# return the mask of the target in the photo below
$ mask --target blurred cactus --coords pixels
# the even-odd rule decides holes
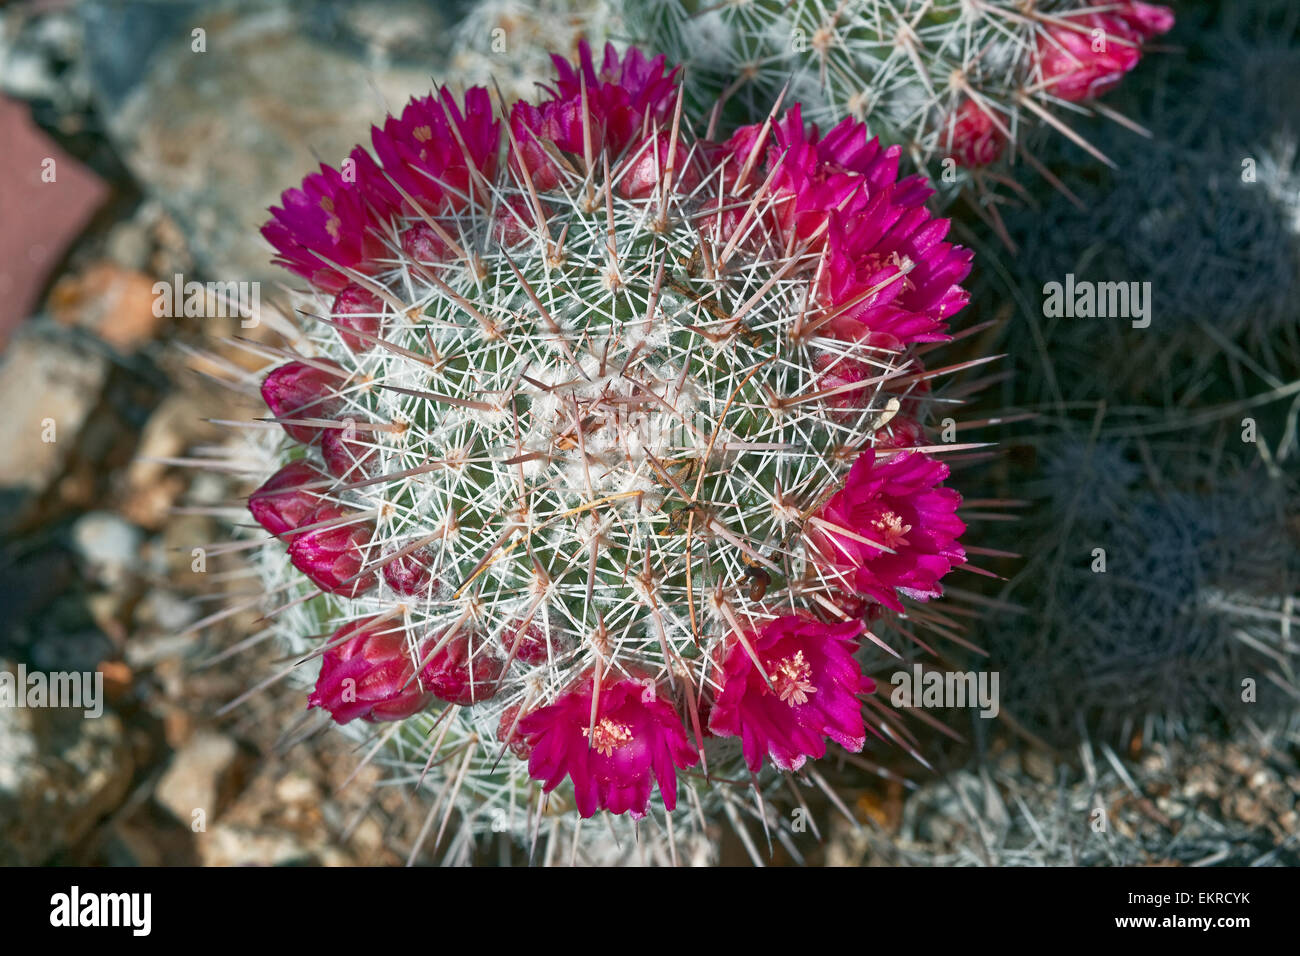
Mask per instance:
[[[1041,503],[1016,535],[1034,540],[1035,548],[1003,596],[1023,607],[1026,613],[991,616],[985,633],[992,666],[1001,671],[1004,707],[1020,723],[1053,740],[1069,739],[1085,727],[1107,738],[1165,737],[1214,726],[1232,726],[1294,709],[1300,700],[1300,649],[1291,635],[1300,607],[1300,555],[1295,488],[1259,466],[1235,470],[1230,455],[1212,459],[1200,449],[1068,435],[1043,442],[1044,467],[1038,488],[1027,488]]]
[[[1117,162],[1116,170],[1098,169],[1058,143],[1045,145],[1043,157],[1069,192],[1044,197],[1041,206],[1007,210],[1004,219],[1017,253],[1011,290],[994,282],[989,294],[995,302],[1019,295],[1029,328],[1014,322],[1006,346],[1019,368],[1015,401],[1027,405],[1104,400],[1111,404],[1205,404],[1238,399],[1300,378],[1300,333],[1295,304],[1300,294],[1300,121],[1291,105],[1300,97],[1300,32],[1295,4],[1255,0],[1200,9],[1180,8],[1180,26],[1170,38],[1188,48],[1185,56],[1164,58],[1116,93],[1114,104],[1150,128],[1149,140],[1110,124],[1089,124],[1086,135]],[[1119,319],[1042,317],[1043,286],[1069,274],[1084,282],[1150,282],[1151,322],[1145,329]]]

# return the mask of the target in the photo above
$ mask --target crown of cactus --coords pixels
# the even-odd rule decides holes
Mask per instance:
[[[1139,62],[1143,43],[1173,27],[1171,9],[1141,2],[1098,0],[834,0],[623,0],[620,10],[635,39],[689,66],[689,85],[698,102],[711,107],[717,98],[740,104],[740,113],[765,112],[782,90],[803,103],[811,119],[822,121],[847,115],[867,120],[884,141],[904,145],[919,169],[951,158],[939,181],[961,185],[1005,155],[1009,143],[1022,140],[1027,127],[1046,123],[1090,149],[1061,117],[1067,112],[1084,112]],[[977,176],[982,188],[1000,178]]]
[[[261,394],[284,433],[272,450],[282,465],[249,499],[253,517],[272,534],[259,558],[269,591],[284,599],[273,620],[293,650],[321,664],[309,705],[340,723],[391,724],[382,760],[437,794],[429,815],[461,813],[453,850],[478,831],[606,810],[620,821],[650,817],[669,833],[684,779],[691,819],[702,821],[723,791],[764,788],[826,752],[829,742],[860,751],[876,708],[858,650],[881,634],[881,619],[941,595],[944,575],[965,562],[958,495],[938,454],[963,446],[927,444],[924,423],[935,400],[921,352],[948,338],[946,320],[965,304],[970,253],[943,240],[949,225],[924,209],[931,191],[919,177],[898,180],[899,148],[884,148],[851,118],[823,134],[793,107],[720,143],[703,138],[684,111],[677,71],[633,49],[596,60],[584,43],[577,65],[556,57],[557,79],[539,103],[495,104],[485,89],[413,99],[338,170],[326,167],[286,193],[263,230],[285,267],[309,283],[297,308],[309,326],[294,354],[264,377]]]

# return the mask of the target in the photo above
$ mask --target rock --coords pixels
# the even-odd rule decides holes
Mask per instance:
[[[0,231],[0,350],[4,347],[19,323],[31,313],[52,269],[62,259],[67,248],[107,196],[107,187],[99,178],[68,155],[32,123],[25,106],[0,97],[0,142],[4,143],[6,175],[0,178],[0,220],[7,227]]]
[[[81,711],[68,709],[0,707],[0,865],[38,865],[60,858],[92,830],[99,820],[118,806],[128,792],[134,764],[118,717],[107,711],[97,718],[85,718]],[[14,666],[3,663],[0,668],[14,673]]]
[[[48,308],[53,318],[60,323],[86,328],[123,353],[134,351],[152,339],[166,319],[155,314],[154,279],[143,272],[108,262],[100,262],[92,265],[83,272],[62,276],[51,291]]]
[[[118,24],[111,43],[125,48],[105,50],[95,69],[107,90],[102,101],[110,134],[130,171],[176,218],[207,280],[282,280],[270,263],[271,252],[257,232],[284,189],[295,186],[322,161],[337,165],[356,143],[367,139],[370,125],[382,120],[389,105],[397,109],[412,95],[429,93],[440,42],[445,45],[440,17],[427,5],[396,5],[425,12],[405,19],[417,33],[403,38],[422,53],[415,62],[396,64],[382,42],[356,36],[335,18],[320,19],[316,4],[302,10],[233,4],[204,6],[179,19],[161,11],[160,20],[150,19],[147,4],[120,16],[113,3],[87,4],[88,29]],[[120,29],[121,16],[145,20],[134,33]],[[321,37],[323,22],[344,29],[343,37]],[[204,29],[203,51],[195,51],[192,29]]]
[[[0,418],[0,446],[6,451],[0,457],[0,516],[0,531],[25,519],[38,498],[51,487],[73,457],[85,421],[98,403],[110,370],[105,357],[77,338],[63,333],[44,323],[28,323],[0,358],[0,407],[6,411]]]
[[[73,526],[72,535],[77,552],[87,566],[88,577],[110,588],[119,588],[138,567],[143,533],[123,518],[111,512],[90,512],[77,520]]]
[[[176,754],[156,787],[155,799],[181,822],[192,825],[200,818],[207,827],[212,826],[224,803],[231,798],[238,770],[239,747],[232,738],[212,731],[199,731]],[[202,811],[201,819],[195,811]]]
[[[229,824],[218,824],[199,840],[199,850],[201,866],[295,866],[347,865],[346,857],[338,851],[327,848],[308,849],[294,834],[270,828],[261,829]]]

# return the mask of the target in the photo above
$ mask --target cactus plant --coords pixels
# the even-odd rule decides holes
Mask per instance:
[[[1293,628],[1300,567],[1295,531],[1295,489],[1286,479],[1259,466],[1236,465],[1230,448],[1209,455],[1201,442],[1085,436],[1067,431],[1039,443],[1045,466],[1037,487],[1026,487],[1042,501],[1025,530],[1039,544],[1003,596],[1022,605],[1027,613],[991,617],[985,634],[993,665],[1001,669],[1005,709],[1046,739],[1070,740],[1084,727],[1109,740],[1167,738],[1218,727],[1260,723],[1293,710],[1300,693]]]
[[[1059,144],[1044,146],[1043,157],[1083,208],[1074,207],[1063,195],[1046,196],[1039,208],[1007,210],[1003,220],[1019,250],[1014,291],[995,284],[988,295],[999,302],[1018,292],[1027,311],[1040,312],[1043,285],[1072,275],[1084,282],[1149,281],[1152,307],[1149,327],[1135,329],[1122,320],[1023,317],[1038,326],[1051,361],[1019,318],[1010,327],[1006,347],[1019,369],[1016,401],[1034,406],[1064,400],[1178,405],[1226,402],[1300,378],[1300,342],[1293,304],[1300,289],[1300,168],[1296,153],[1300,127],[1288,106],[1300,92],[1294,4],[1255,0],[1194,17],[1189,9],[1173,39],[1187,46],[1187,56],[1163,60],[1119,90],[1114,101],[1152,131],[1150,141],[1105,123],[1081,128],[1119,164],[1117,170],[1100,170],[1069,155]]]
[[[940,182],[945,199],[967,184],[987,193],[1000,182],[1017,188],[1000,159],[1011,159],[1009,144],[1021,145],[1034,126],[1053,127],[1101,160],[1106,158],[1070,128],[1068,114],[1113,113],[1095,102],[1139,62],[1144,43],[1170,29],[1174,19],[1170,8],[1137,2],[1099,3],[1065,0],[1024,3],[1019,0],[938,0],[921,4],[907,0],[730,0],[717,4],[694,0],[623,0],[621,12],[630,36],[689,65],[691,87],[700,103],[711,108],[719,97],[732,104],[735,116],[761,115],[782,92],[803,103],[812,120],[827,120],[845,115],[867,120],[885,141],[903,145],[915,166]],[[979,207],[997,225],[997,205],[982,202]],[[1027,162],[1051,176],[1027,149],[1018,151]]]
[[[577,64],[556,57],[557,80],[539,103],[495,103],[484,88],[414,99],[336,169],[326,167],[286,193],[263,230],[283,265],[307,285],[294,298],[303,329],[260,383],[276,433],[256,432],[275,471],[250,497],[250,513],[270,534],[255,551],[276,630],[311,681],[311,713],[380,739],[371,757],[431,796],[427,841],[453,862],[469,859],[476,834],[505,832],[579,850],[580,821],[606,810],[611,831],[658,833],[651,857],[693,856],[717,819],[772,821],[767,805],[789,772],[819,782],[811,763],[833,746],[857,752],[871,732],[906,741],[894,715],[872,699],[867,656],[941,593],[947,572],[967,562],[945,454],[965,446],[929,443],[927,421],[946,401],[922,359],[950,336],[947,320],[965,304],[971,253],[943,240],[949,225],[924,209],[930,190],[920,177],[898,178],[899,148],[884,148],[851,118],[823,134],[793,106],[720,142],[708,139],[686,113],[676,70],[633,49],[596,58],[584,42]]]

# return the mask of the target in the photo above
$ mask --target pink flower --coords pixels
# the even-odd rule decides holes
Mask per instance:
[[[955,514],[961,499],[955,490],[937,486],[948,474],[947,466],[923,453],[906,451],[878,461],[874,449],[867,449],[853,464],[843,486],[806,522],[804,532],[823,574],[901,613],[903,609],[898,593],[923,601],[941,595],[940,579],[966,558],[958,540],[966,526]]]
[[[735,634],[725,646],[721,663],[721,687],[709,715],[709,728],[714,735],[741,737],[745,760],[752,771],[759,771],[765,754],[781,770],[797,771],[809,756],[817,760],[825,755],[827,737],[856,753],[863,748],[866,733],[858,694],[874,692],[874,682],[863,676],[853,654],[864,625],[858,621],[827,624],[803,613],[780,617],[744,637],[750,651]],[[750,649],[763,669],[756,667]]]
[[[380,297],[356,284],[349,284],[338,293],[332,304],[330,319],[338,325],[374,336],[379,336],[383,312],[383,303]],[[346,347],[355,353],[363,353],[374,347],[374,342],[340,329],[340,336]]]
[[[490,183],[496,175],[501,131],[487,90],[476,86],[466,91],[464,112],[445,88],[427,96],[410,100],[399,117],[388,116],[382,129],[372,127],[372,144],[387,177],[391,177],[424,214],[436,216],[464,210],[471,202],[482,207],[488,199],[480,175]],[[407,215],[417,213],[404,198],[398,204]],[[379,186],[381,196],[393,197]]]
[[[299,532],[290,543],[288,552],[291,563],[325,592],[354,597],[374,587],[378,581],[372,571],[361,572],[365,565],[365,549],[369,544],[373,529],[370,524],[360,522],[328,526]],[[325,504],[308,516],[303,526],[342,518],[344,514],[333,505]]]
[[[436,697],[449,703],[467,706],[485,701],[495,695],[503,669],[503,662],[492,655],[483,640],[477,640],[472,648],[467,635],[462,632],[455,635],[424,664],[421,671],[421,678],[426,688]],[[425,659],[446,636],[441,633],[428,637],[421,647],[421,660]]]
[[[947,340],[946,319],[968,303],[970,294],[958,284],[969,274],[974,253],[944,241],[950,220],[932,218],[924,206],[906,208],[881,199],[848,220],[832,212],[823,269],[816,296],[826,319],[818,328],[819,334],[897,351],[909,343]]]
[[[371,617],[345,624],[330,639],[330,648],[323,654],[320,674],[307,706],[325,708],[337,723],[344,724],[358,718],[371,722],[402,720],[425,708],[430,703],[430,695],[423,691],[414,677],[415,666],[400,622],[377,622]]]
[[[805,128],[797,105],[772,127],[765,168],[738,185],[738,172],[753,154],[761,126],[745,127],[729,140],[715,160],[728,162],[728,187],[744,191],[773,174],[768,226],[781,235],[807,244],[807,250],[824,254],[816,295],[822,316],[810,324],[817,334],[896,350],[911,342],[946,340],[945,319],[965,305],[969,297],[959,284],[969,272],[973,253],[944,241],[950,221],[933,218],[924,205],[933,192],[920,175],[898,180],[900,148],[883,149],[861,123],[846,118],[822,138],[814,124]],[[737,225],[731,221],[723,223],[724,242]]]
[[[949,142],[952,155],[959,165],[971,169],[986,166],[1000,158],[1005,148],[1007,140],[1001,129],[995,124],[991,115],[972,99],[965,99],[953,116]]]
[[[276,262],[320,288],[330,292],[338,292],[348,285],[350,279],[335,266],[345,266],[370,275],[378,269],[376,262],[385,256],[385,248],[374,228],[377,221],[357,182],[348,182],[338,170],[322,164],[320,172],[308,175],[300,188],[282,192],[280,207],[271,207],[272,217],[260,230],[278,253]]]
[[[341,406],[338,389],[343,379],[326,369],[339,367],[329,360],[314,360],[314,364],[298,361],[293,361],[272,370],[263,381],[260,393],[274,417],[281,419],[331,419]],[[284,430],[295,440],[304,444],[311,444],[322,430],[316,425],[281,423]]]
[[[308,516],[325,501],[320,492],[334,484],[327,475],[303,461],[296,460],[283,467],[249,496],[248,508],[254,519],[272,535],[280,535],[294,530],[307,522]]]
[[[670,703],[658,697],[653,681],[624,678],[602,685],[592,731],[593,675],[589,672],[550,704],[524,717],[517,729],[532,750],[529,760],[529,775],[544,782],[544,791],[552,792],[567,775],[572,781],[577,808],[584,819],[602,808],[616,814],[627,812],[636,820],[645,814],[654,776],[666,809],[675,810],[677,793],[676,770],[696,764],[699,756],[688,740],[680,718]]]
[[[1049,92],[1067,101],[1081,101],[1096,98],[1116,86],[1125,74],[1134,68],[1141,58],[1141,42],[1172,29],[1174,22],[1173,11],[1167,7],[1130,1],[1107,11],[1065,18],[1069,24],[1049,23],[1037,40],[1038,65]]]
[[[510,123],[519,154],[511,159],[517,169],[521,158],[539,191],[554,189],[560,183],[560,171],[542,144],[548,142],[561,151],[580,157],[584,156],[584,84],[592,157],[604,150],[612,160],[620,156],[643,129],[667,128],[677,97],[676,68],[664,74],[666,60],[662,55],[649,60],[635,47],[629,49],[621,60],[612,45],[607,45],[599,73],[595,68],[589,44],[584,40],[579,45],[580,60],[577,69],[562,57],[552,56],[559,77],[551,98],[535,106],[520,101],[512,107]]]

